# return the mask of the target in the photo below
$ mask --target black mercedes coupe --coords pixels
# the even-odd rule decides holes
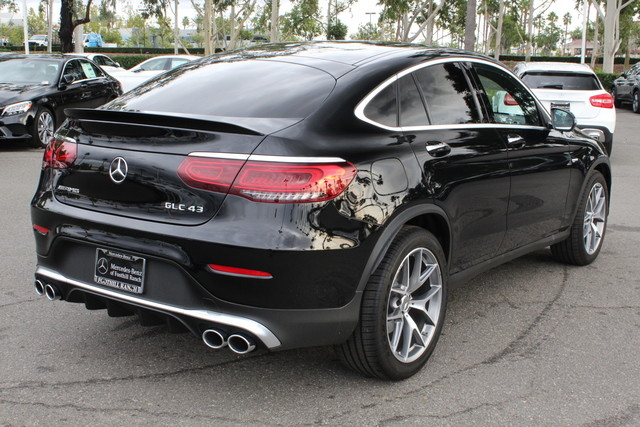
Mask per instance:
[[[27,140],[35,147],[42,147],[46,145],[56,129],[65,119],[64,109],[72,107],[97,107],[119,96],[122,92],[117,81],[105,73],[97,65],[86,59],[53,54],[13,55],[0,55],[0,142],[11,140]]]
[[[174,329],[186,328],[201,338],[208,347],[246,353],[258,348],[276,350],[332,344],[345,364],[367,376],[398,380],[415,374],[431,355],[442,329],[449,289],[495,266],[532,251],[549,247],[552,256],[563,262],[582,266],[594,261],[602,248],[609,206],[611,167],[602,145],[576,130],[574,116],[561,109],[547,113],[526,86],[505,67],[490,58],[462,51],[421,46],[347,42],[316,42],[265,46],[196,60],[158,77],[98,109],[67,109],[68,119],[46,148],[40,181],[31,208],[37,255],[35,290],[49,299],[83,303],[90,309],[105,308],[110,316],[138,315],[144,325],[163,323]]]

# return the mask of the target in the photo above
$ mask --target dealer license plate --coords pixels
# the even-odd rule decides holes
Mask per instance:
[[[568,102],[551,102],[551,108],[557,108],[562,109],[568,111],[570,111],[570,103]]]
[[[94,281],[101,285],[119,289],[130,293],[141,294],[143,291],[144,284],[145,264],[146,260],[138,256],[123,252],[100,248],[96,248],[96,257]]]

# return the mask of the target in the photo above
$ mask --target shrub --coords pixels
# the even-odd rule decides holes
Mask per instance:
[[[614,84],[614,80],[619,77],[619,74],[613,73],[607,73],[600,71],[596,71],[596,74],[601,82],[605,90],[606,90],[610,91]]]

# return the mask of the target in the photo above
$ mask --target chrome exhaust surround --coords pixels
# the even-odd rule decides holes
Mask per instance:
[[[35,280],[34,286],[35,288],[36,293],[40,296],[44,296],[45,294],[45,284],[39,280]]]
[[[221,331],[214,329],[207,329],[202,334],[202,338],[205,344],[209,347],[215,349],[219,349],[227,346],[227,334]]]
[[[47,298],[51,301],[60,300],[62,296],[58,288],[53,285],[49,284],[47,284],[44,288],[44,292]]]
[[[255,343],[252,339],[243,335],[238,334],[234,334],[228,337],[227,343],[230,349],[234,352],[238,354],[244,354],[248,353],[256,349]]]

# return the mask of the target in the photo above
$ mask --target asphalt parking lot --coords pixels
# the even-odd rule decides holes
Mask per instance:
[[[363,378],[341,366],[329,348],[315,348],[275,353],[257,352],[242,357],[227,351],[212,351],[191,334],[171,334],[163,327],[141,327],[134,318],[109,318],[105,311],[88,311],[81,305],[49,301],[36,295],[32,285],[35,259],[28,205],[38,179],[42,152],[15,145],[0,146],[0,194],[4,194],[0,254],[0,424],[5,426],[166,425],[249,425],[264,426],[337,425],[398,426],[425,425],[555,425],[622,426],[640,425],[640,190],[640,115],[619,109],[612,161],[614,179],[611,211],[604,247],[596,263],[586,267],[568,267],[552,260],[548,251],[539,251],[485,273],[452,293],[442,338],[425,369],[407,381],[392,383]]]

